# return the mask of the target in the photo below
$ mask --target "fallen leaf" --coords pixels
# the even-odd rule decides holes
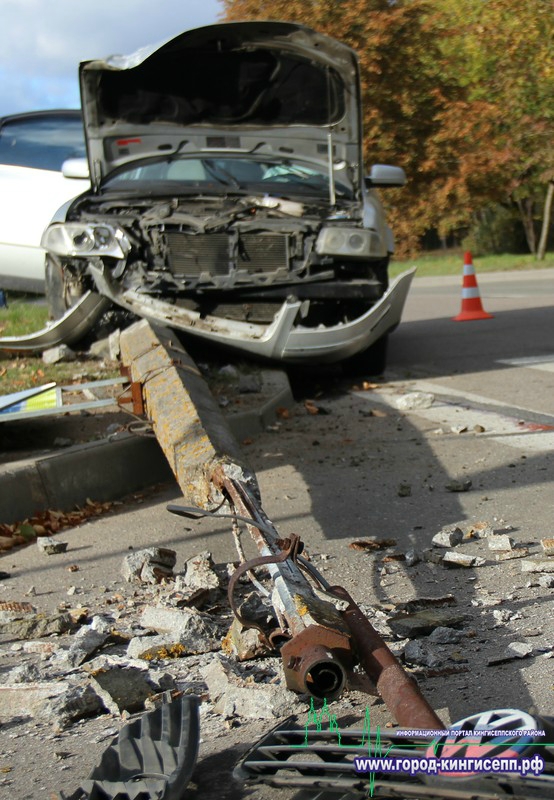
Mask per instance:
[[[371,550],[376,550],[385,549],[396,545],[397,543],[395,539],[372,539],[370,540],[357,540],[349,544],[349,548],[362,551]]]

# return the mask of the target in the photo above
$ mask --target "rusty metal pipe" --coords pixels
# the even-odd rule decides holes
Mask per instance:
[[[444,729],[444,724],[424,698],[415,680],[409,676],[378,633],[346,590],[339,586],[332,586],[329,591],[338,598],[348,602],[348,607],[340,613],[349,629],[361,665],[368,675],[374,682],[379,694],[399,724],[404,727],[423,729]]]

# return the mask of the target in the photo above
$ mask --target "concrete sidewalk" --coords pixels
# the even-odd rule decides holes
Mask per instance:
[[[9,523],[28,518],[37,512],[50,508],[68,510],[86,502],[87,498],[100,502],[118,499],[126,495],[155,484],[175,480],[173,473],[155,437],[124,433],[111,438],[67,448],[62,451],[0,466],[0,523]],[[233,435],[240,441],[263,430],[275,420],[277,408],[290,407],[294,402],[286,372],[268,369],[261,372],[262,386],[259,402],[246,411],[228,412],[225,416]]]

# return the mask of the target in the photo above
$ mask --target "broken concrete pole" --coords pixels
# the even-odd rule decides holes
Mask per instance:
[[[175,475],[185,499],[185,504],[205,508],[213,504],[215,492],[211,479],[216,468],[230,462],[245,466],[242,452],[207,385],[195,364],[169,329],[151,325],[144,319],[121,333],[121,358],[124,365],[130,368],[132,381],[141,384],[147,416],[153,423],[156,437]]]
[[[136,581],[153,584],[159,583],[164,579],[171,578],[176,561],[176,552],[166,548],[150,547],[131,553],[125,557],[122,567],[123,578],[128,582]]]
[[[434,546],[447,548],[453,547],[461,543],[463,539],[463,532],[458,526],[449,526],[442,529],[431,539]]]

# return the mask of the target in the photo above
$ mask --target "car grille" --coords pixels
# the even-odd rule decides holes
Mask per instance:
[[[289,247],[288,236],[281,234],[243,234],[236,245],[235,239],[224,233],[192,235],[178,232],[167,232],[167,240],[169,251],[169,266],[172,273],[179,277],[198,277],[202,272],[222,276],[238,270],[250,273],[270,273],[283,268],[289,268]]]

